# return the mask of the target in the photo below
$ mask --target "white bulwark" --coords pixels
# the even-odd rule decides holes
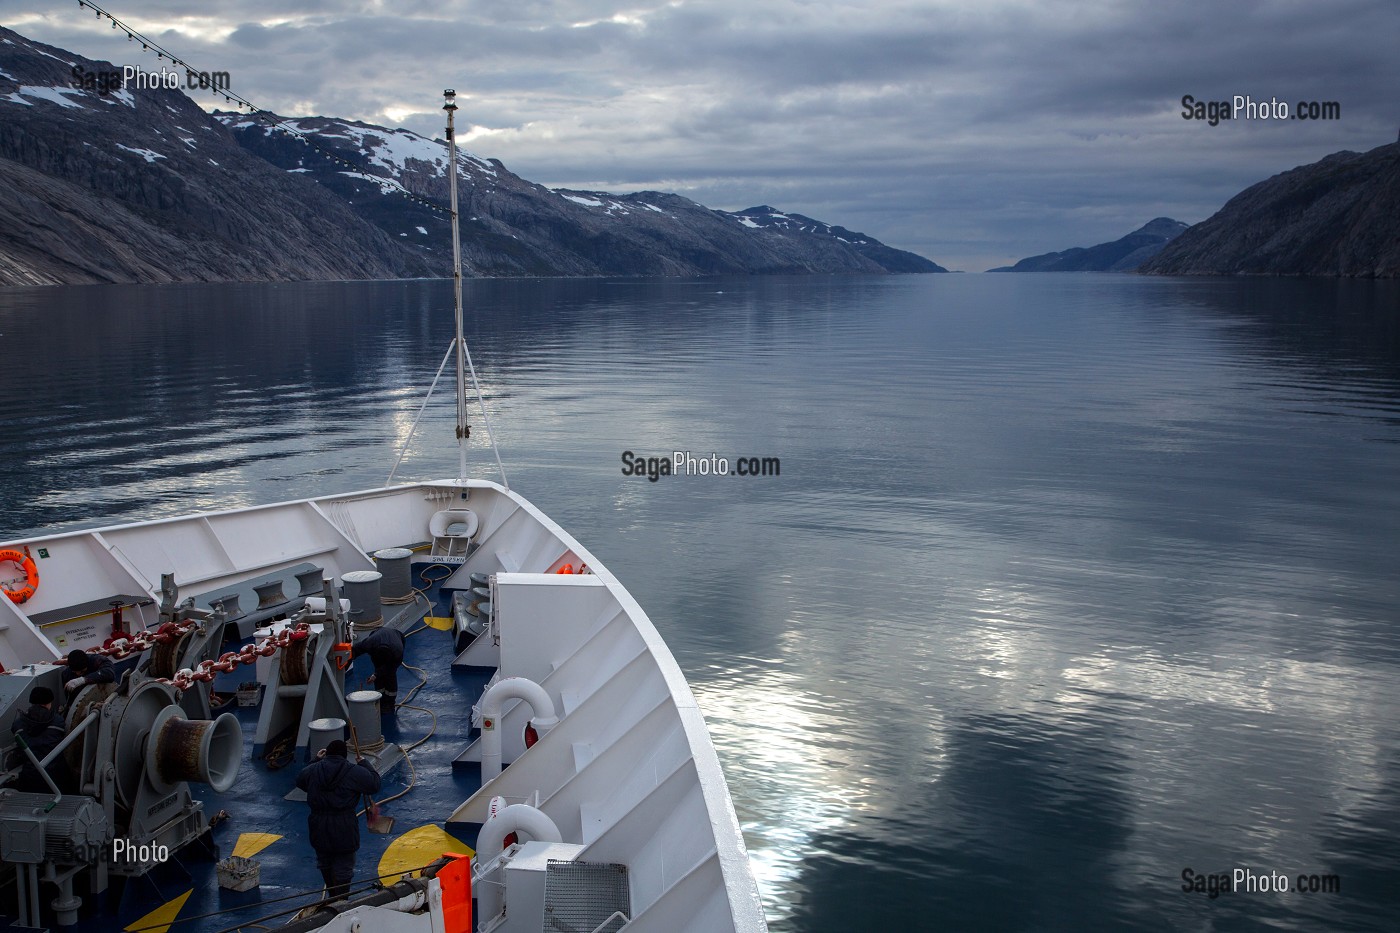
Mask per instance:
[[[347,572],[375,568],[370,555],[384,548],[415,547],[457,558],[443,588],[479,593],[481,577],[489,578],[489,607],[458,660],[460,665],[497,670],[491,681],[520,677],[541,688],[555,709],[541,713],[526,702],[545,703],[537,691],[507,691],[495,727],[505,767],[451,813],[422,815],[441,824],[487,824],[502,797],[505,813],[529,813],[515,843],[498,854],[481,851],[474,867],[478,930],[538,930],[545,890],[597,887],[590,870],[626,865],[619,917],[599,928],[609,931],[764,931],[765,919],[733,805],[703,717],[681,671],[651,621],[620,583],[577,541],[517,493],[491,482],[452,479],[30,539],[3,545],[35,556],[41,582],[34,596],[20,605],[0,598],[0,663],[8,670],[100,644],[107,626],[55,618],[73,607],[129,594],[131,605],[122,610],[127,628],[135,633],[158,624],[162,574],[173,572],[181,598],[213,593],[311,563],[337,582]],[[437,710],[444,722],[473,715],[465,698],[462,710]],[[474,521],[467,548],[460,539],[462,511]],[[526,748],[525,725],[538,719],[538,740]],[[465,749],[461,761],[481,760],[480,742]]]

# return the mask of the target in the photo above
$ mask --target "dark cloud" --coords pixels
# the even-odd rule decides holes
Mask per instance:
[[[977,3],[691,0],[637,3],[489,0],[459,7],[423,2],[298,3],[295,10],[260,0],[227,11],[157,0],[118,14],[208,70],[230,70],[240,93],[271,109],[298,114],[333,114],[441,134],[440,90],[457,87],[472,149],[546,185],[627,190],[662,187],[726,209],[767,202],[860,230],[954,267],[979,269],[1049,250],[1113,239],[1158,215],[1198,222],[1247,184],[1342,148],[1364,149],[1395,140],[1400,69],[1392,48],[1400,27],[1400,8],[1391,0],[1342,0],[1324,5],[1284,2]],[[121,36],[78,11],[0,0],[0,20],[27,35],[94,57],[135,64],[139,58]],[[1344,120],[1326,123],[1234,123],[1213,127],[1180,118],[1183,94],[1218,100],[1234,95],[1340,101]]]

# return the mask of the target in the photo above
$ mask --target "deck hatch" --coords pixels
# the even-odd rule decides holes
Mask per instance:
[[[542,933],[616,933],[631,916],[630,896],[627,866],[622,864],[581,862],[550,859],[547,865]]]

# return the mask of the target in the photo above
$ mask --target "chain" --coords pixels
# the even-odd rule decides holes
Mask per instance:
[[[217,660],[204,660],[193,668],[183,668],[171,678],[157,678],[159,682],[171,685],[182,691],[188,689],[196,682],[212,683],[217,673],[233,672],[238,666],[255,664],[260,657],[271,657],[279,649],[308,638],[310,634],[310,623],[300,622],[255,644],[247,644],[237,651],[224,652]],[[158,644],[169,644],[181,638],[195,627],[197,620],[188,620],[184,622],[166,622],[154,630],[147,630],[127,636],[113,638],[92,652],[120,660],[136,653],[148,650]]]
[[[195,627],[197,620],[190,619],[183,622],[167,622],[154,629],[110,638],[99,648],[93,649],[90,653],[108,656],[115,661],[123,659],[134,653],[142,652],[158,644],[169,644],[181,638]]]
[[[181,690],[186,690],[196,681],[208,683],[213,681],[217,673],[233,672],[238,666],[255,664],[259,657],[271,657],[277,650],[308,638],[311,632],[309,623],[301,622],[255,644],[244,645],[238,652],[225,652],[216,660],[204,660],[194,668],[184,668],[177,672],[173,678],[163,680]]]

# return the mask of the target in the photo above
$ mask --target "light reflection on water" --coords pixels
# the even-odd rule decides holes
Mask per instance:
[[[472,283],[470,337],[513,484],[589,545],[648,610],[687,674],[710,724],[776,930],[1182,928],[1385,929],[1399,907],[1400,763],[1396,550],[1400,513],[1400,301],[1391,283],[1145,279],[1088,275]],[[372,487],[384,480],[452,331],[445,282],[0,291],[0,334],[24,333],[28,352],[7,357],[0,442],[9,470],[2,538],[52,524],[103,523]],[[1243,867],[1341,874],[1341,897],[1209,900],[1180,892],[1180,871]],[[781,456],[779,478],[638,480],[620,476],[621,452]],[[450,391],[431,404],[400,475],[419,479],[453,472]],[[489,453],[476,451],[475,475],[492,476]]]

